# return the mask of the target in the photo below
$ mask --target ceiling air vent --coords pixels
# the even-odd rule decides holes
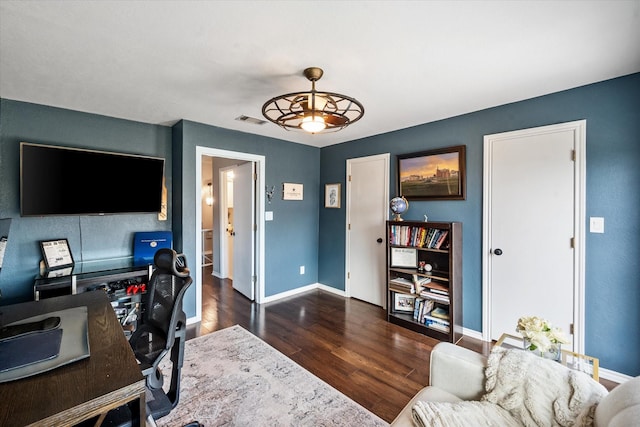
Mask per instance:
[[[242,116],[238,116],[235,120],[236,120],[249,123],[258,125],[262,125],[266,123],[266,121],[264,120],[259,119],[251,117],[244,115],[240,115]]]

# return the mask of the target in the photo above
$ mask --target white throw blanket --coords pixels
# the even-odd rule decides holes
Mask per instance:
[[[468,427],[492,426],[497,427],[520,427],[521,425],[510,413],[499,406],[488,402],[475,401],[445,402],[417,401],[412,409],[412,414],[414,425],[421,427],[449,427],[453,426]]]
[[[487,392],[479,402],[468,401],[455,403],[435,402],[418,402],[414,405],[412,413],[414,424],[420,427],[483,426],[512,426],[541,427],[545,426],[578,427],[585,427],[593,425],[593,417],[596,405],[608,392],[605,388],[585,373],[570,369],[556,362],[539,357],[525,351],[500,347],[494,347],[488,359],[488,364],[485,372],[486,382],[485,387]]]

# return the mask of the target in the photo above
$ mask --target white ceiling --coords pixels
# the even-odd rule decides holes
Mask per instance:
[[[321,147],[374,135],[613,78],[640,71],[640,1],[178,1],[20,1],[0,0],[0,97],[31,102],[155,124],[170,125],[181,119]],[[315,65],[324,69],[324,76],[317,84],[317,89],[341,93],[357,98],[366,108],[362,120],[335,134],[315,135],[286,131],[271,123],[257,125],[234,120],[241,115],[262,119],[261,105],[273,96],[310,88],[310,83],[301,75],[304,68]]]

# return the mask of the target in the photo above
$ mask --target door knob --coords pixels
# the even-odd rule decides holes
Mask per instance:
[[[498,256],[502,255],[503,251],[502,250],[498,248],[499,249],[495,249],[493,252],[494,254]]]
[[[383,241],[383,239],[382,238],[378,238],[377,241],[377,243],[382,243]]]

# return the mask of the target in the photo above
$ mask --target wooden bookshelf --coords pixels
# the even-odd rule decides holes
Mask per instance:
[[[387,221],[387,315],[388,321],[443,341],[456,342],[462,338],[462,224],[458,222],[435,222]],[[403,286],[393,282],[404,282]]]

